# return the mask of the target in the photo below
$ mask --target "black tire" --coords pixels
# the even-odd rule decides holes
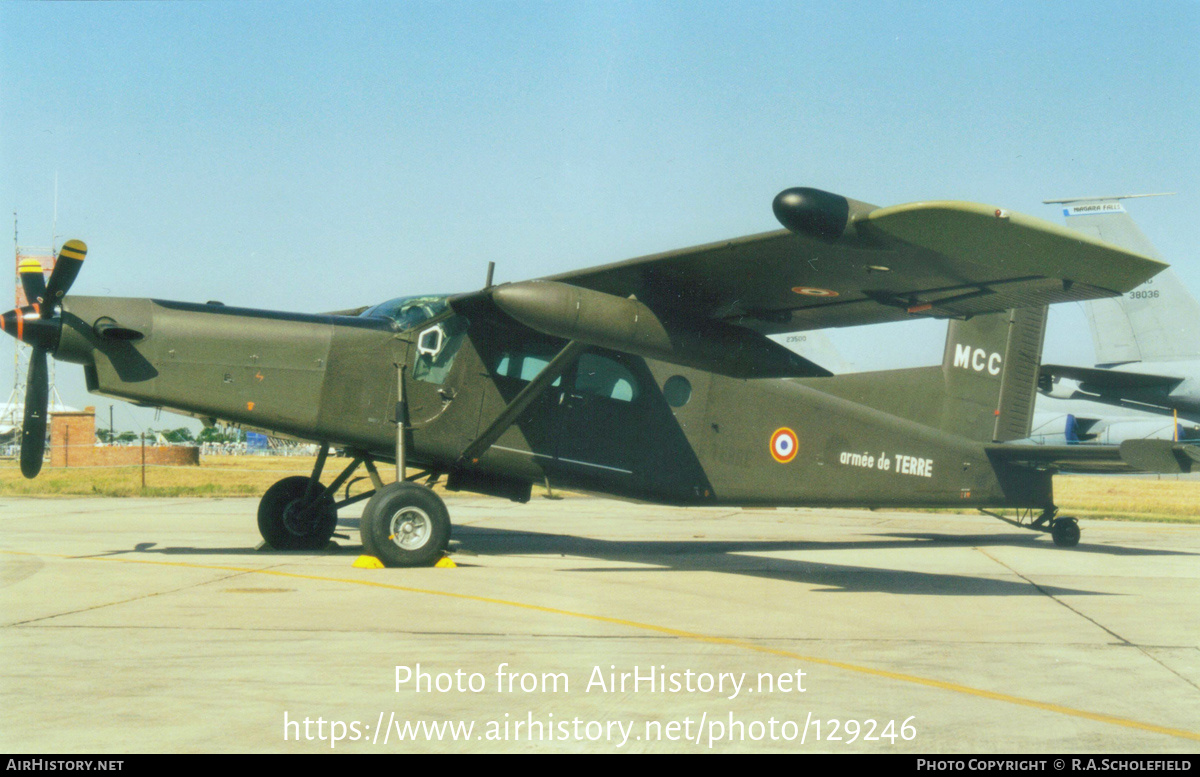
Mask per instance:
[[[326,497],[310,513],[307,521],[303,525],[296,520],[304,505],[304,498],[308,488],[309,478],[302,476],[292,476],[279,481],[269,488],[261,499],[258,511],[258,524],[261,535],[268,545],[278,550],[320,550],[327,546],[336,528],[337,511],[331,498]]]
[[[360,530],[365,553],[379,559],[386,567],[409,567],[433,565],[443,557],[450,538],[451,526],[448,512],[442,500],[428,488],[408,482],[390,484],[379,490],[369,501],[362,515]]]
[[[1076,518],[1071,517],[1057,518],[1051,526],[1051,532],[1054,543],[1060,547],[1074,547],[1079,543],[1081,534]]]

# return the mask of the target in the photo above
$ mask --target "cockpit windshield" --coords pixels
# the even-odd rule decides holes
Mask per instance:
[[[393,320],[401,331],[415,327],[445,311],[448,307],[447,295],[426,295],[396,298],[373,306],[361,313],[360,317],[381,317]]]

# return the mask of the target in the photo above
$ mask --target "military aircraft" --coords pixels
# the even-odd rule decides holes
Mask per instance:
[[[1045,396],[1064,399],[1081,399],[1177,417],[1185,422],[1200,423],[1200,305],[1174,272],[1168,269],[1118,298],[1092,300],[1084,304],[1095,346],[1095,367],[1043,364],[1038,386]],[[1068,225],[1094,237],[1154,259],[1161,257],[1127,213],[1121,200],[1158,195],[1126,195],[1122,196],[1045,200],[1046,204],[1061,204]]]
[[[1058,466],[1185,471],[1200,463],[1200,452],[1170,441],[1131,441],[1117,448],[1009,444],[1028,435],[1047,304],[1124,293],[1161,271],[1163,264],[1046,222],[990,206],[958,202],[927,202],[880,208],[813,188],[780,192],[773,204],[780,230],[528,281],[492,285],[456,295],[406,296],[360,310],[314,315],[150,299],[66,296],[87,249],[69,241],[48,283],[34,269],[20,276],[34,305],[3,314],[3,329],[33,346],[21,464],[26,477],[36,476],[43,458],[46,355],[83,366],[89,391],[316,442],[321,446],[311,477],[287,477],[268,489],[258,507],[258,525],[266,542],[278,549],[321,549],[333,534],[339,507],[369,497],[360,524],[364,551],[390,566],[427,565],[442,558],[452,529],[445,504],[427,485],[444,476],[446,488],[527,501],[535,481],[645,501],[684,505],[1009,507],[1024,510],[1030,528],[1050,532],[1059,546],[1078,543],[1077,521],[1056,515],[1051,477]],[[951,318],[942,366],[838,376],[768,339],[769,334],[908,319],[911,315]],[[337,502],[337,492],[362,465],[375,489]],[[331,446],[345,451],[351,462],[326,486],[320,481]],[[396,463],[396,482],[385,483],[375,463]]]
[[[1118,414],[1100,415],[1080,410],[1083,401],[1063,402],[1061,410],[1056,403],[1049,408],[1039,399],[1029,440],[1041,444],[1095,444],[1114,445],[1132,439],[1160,439],[1180,441],[1200,442],[1200,424],[1183,420],[1140,412],[1131,412],[1127,415]]]

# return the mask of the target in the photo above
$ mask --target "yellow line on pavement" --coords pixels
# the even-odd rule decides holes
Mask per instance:
[[[1200,732],[1167,727],[973,687],[914,675],[869,667],[794,652],[762,645],[742,639],[703,634],[664,626],[625,619],[490,597],[413,587],[362,579],[332,577],[266,569],[125,558],[112,556],[54,556],[74,560],[99,560],[173,567],[261,574],[294,579],[342,583],[491,604],[621,626],[704,643],[728,646],[834,668],[854,673],[924,686],[1056,713],[1068,716],[1200,742]],[[5,553],[24,555],[55,555],[1,551]]]

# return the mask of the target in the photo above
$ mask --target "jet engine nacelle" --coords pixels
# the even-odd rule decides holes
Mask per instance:
[[[1151,419],[1111,420],[1099,429],[1092,429],[1096,436],[1094,442],[1105,444],[1116,444],[1128,440],[1154,439],[1165,440],[1188,440],[1200,438],[1200,428],[1196,424],[1184,423],[1175,423],[1171,418]]]

